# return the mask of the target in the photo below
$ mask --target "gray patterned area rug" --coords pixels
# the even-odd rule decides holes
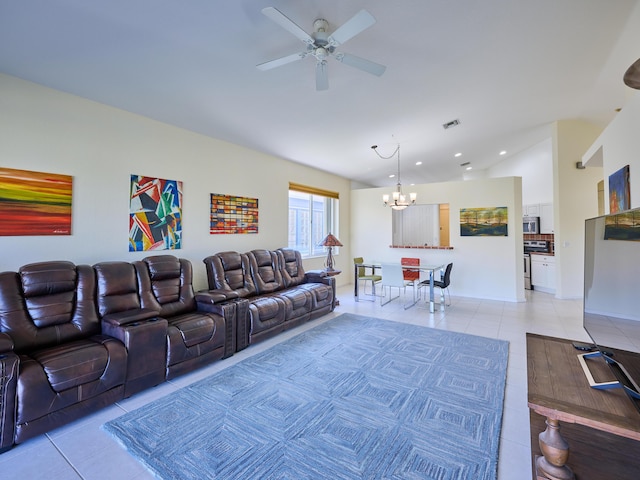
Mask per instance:
[[[161,479],[398,479],[479,480],[496,478],[509,342],[349,314],[342,315],[106,424],[102,427],[117,439],[134,457]]]

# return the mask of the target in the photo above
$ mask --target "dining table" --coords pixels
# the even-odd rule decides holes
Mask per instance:
[[[396,263],[397,265],[401,265],[403,269],[410,270],[419,270],[429,275],[429,309],[430,313],[435,313],[434,288],[434,272],[439,271],[443,276],[445,264],[403,265]],[[359,264],[354,264],[355,281],[354,288],[354,298],[357,303],[359,300],[359,292],[358,269],[363,267],[371,269],[371,275],[375,274],[376,269],[381,269],[383,262],[364,262]],[[444,299],[441,297],[441,304],[444,305]],[[392,262],[384,262],[385,263],[394,263]]]

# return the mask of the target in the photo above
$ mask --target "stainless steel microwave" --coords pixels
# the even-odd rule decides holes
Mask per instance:
[[[523,216],[523,233],[528,234],[540,234],[540,221],[539,217]]]

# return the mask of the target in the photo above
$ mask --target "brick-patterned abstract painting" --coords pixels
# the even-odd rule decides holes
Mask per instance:
[[[163,250],[180,249],[182,245],[182,182],[137,175],[131,175],[130,186],[129,246],[129,251]]]
[[[2,227],[0,235],[5,236],[64,235],[71,235],[72,203],[72,176],[57,174],[5,168],[0,168],[0,223]]]
[[[258,233],[258,199],[238,196],[217,194],[211,194],[210,234],[243,234]]]

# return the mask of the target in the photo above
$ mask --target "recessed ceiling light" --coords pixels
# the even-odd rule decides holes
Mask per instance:
[[[459,157],[463,154],[459,152],[455,154],[454,157],[458,158]]]
[[[414,164],[418,166],[423,164],[422,163],[421,161],[419,161]]]
[[[391,174],[390,173],[389,178],[394,178],[395,176],[395,174]]]
[[[501,150],[503,151],[500,151],[499,155],[501,155],[501,156],[506,154],[507,152],[505,150]]]
[[[466,169],[468,171],[472,169],[474,167],[470,166],[467,166]]]

